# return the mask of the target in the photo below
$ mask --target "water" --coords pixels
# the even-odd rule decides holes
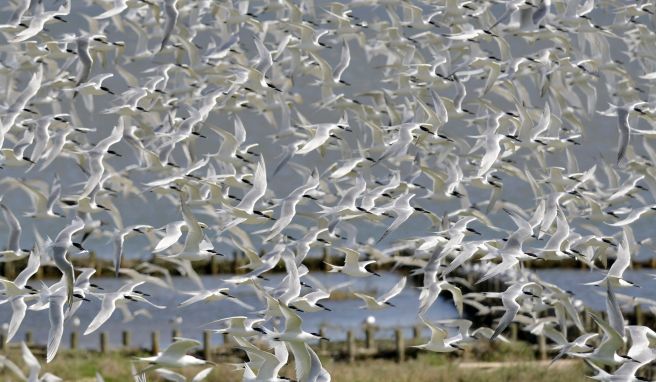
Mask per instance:
[[[546,269],[535,271],[540,278],[547,282],[555,284],[563,289],[573,292],[575,297],[580,300],[587,306],[595,310],[606,310],[606,292],[604,287],[588,285],[584,284],[601,280],[605,275],[599,271],[590,271],[567,269]],[[622,277],[643,287],[637,288],[638,287],[617,288],[614,292],[618,295],[620,304],[625,305],[620,295],[653,299],[654,297],[653,289],[647,286],[653,285],[654,278],[652,274],[656,273],[652,270],[628,270],[627,268]],[[628,304],[631,308],[634,304]]]
[[[176,327],[171,321],[177,317],[184,317],[179,327],[183,336],[200,339],[204,328],[219,328],[215,326],[200,327],[210,321],[238,315],[246,315],[247,309],[228,301],[207,303],[201,302],[179,309],[176,305],[188,298],[180,292],[198,289],[187,277],[173,277],[174,290],[170,291],[150,284],[145,284],[136,289],[152,295],[148,299],[155,304],[167,306],[161,310],[149,308],[147,304],[129,302],[132,312],[147,306],[153,318],[138,315],[130,322],[123,322],[123,315],[118,311],[97,331],[87,336],[81,335],[100,308],[100,301],[92,297],[92,301],[84,303],[75,316],[80,319],[80,328],[74,328],[70,319],[66,321],[62,346],[66,349],[69,345],[70,332],[77,329],[80,333],[80,346],[84,348],[99,348],[99,332],[108,331],[111,346],[120,346],[122,331],[131,331],[133,346],[150,347],[150,333],[155,330],[160,331],[161,347],[170,342],[172,329]],[[397,306],[379,311],[369,311],[358,308],[364,303],[360,300],[323,300],[323,304],[333,310],[313,313],[301,313],[306,331],[318,331],[320,326],[326,324],[328,338],[336,340],[345,339],[347,329],[359,329],[367,316],[374,316],[380,328],[392,328],[398,326],[408,327],[417,321],[418,300],[419,290],[408,283],[403,292],[391,301]],[[49,327],[48,310],[34,312],[29,310],[13,343],[22,340],[27,330],[32,331],[36,343],[42,344],[46,343]],[[354,280],[350,287],[354,291],[375,291],[379,295],[390,288],[401,278],[397,273],[383,272],[380,276]],[[231,289],[230,293],[259,310],[265,307],[249,286],[238,286]],[[451,302],[440,298],[429,313],[432,319],[456,318],[457,314]],[[320,273],[314,275],[323,285],[334,285],[348,281],[349,277],[342,274]],[[100,277],[94,281],[107,291],[114,291],[125,283],[125,279]],[[230,276],[201,276],[204,285],[207,289],[227,286],[221,280]],[[11,308],[7,305],[0,305],[0,323],[8,323],[11,317]],[[273,274],[268,277],[270,281],[263,281],[263,286],[276,286],[285,274]],[[391,331],[381,331],[378,335],[386,337],[391,335]],[[221,336],[215,335],[214,342],[219,344]],[[339,320],[335,320],[335,312],[339,312]],[[304,287],[303,295],[310,290]]]

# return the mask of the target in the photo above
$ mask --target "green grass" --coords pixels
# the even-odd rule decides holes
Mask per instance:
[[[354,363],[338,362],[323,356],[322,362],[332,375],[334,381],[370,382],[379,381],[418,382],[440,382],[465,381],[470,382],[523,381],[539,382],[586,381],[583,363],[577,363],[571,368],[551,368],[546,373],[546,368],[535,364],[518,365],[490,370],[461,368],[457,365],[461,362],[480,361],[530,361],[533,357],[528,345],[514,344],[511,345],[495,345],[487,349],[483,346],[472,347],[468,352],[457,357],[453,354],[441,354],[426,352],[419,353],[416,358],[399,364],[391,360],[375,359],[359,359]],[[100,372],[107,382],[131,381],[130,364],[135,356],[117,352],[102,354],[95,352],[79,352],[61,351],[51,364],[45,365],[42,354],[36,357],[43,362],[43,372],[48,371],[68,381],[90,382],[95,380],[96,371]],[[207,380],[212,381],[236,382],[241,380],[241,373],[224,360],[214,370]],[[20,368],[23,364],[19,349],[11,349],[9,356]],[[0,380],[9,382],[18,380],[10,371],[0,369]],[[174,370],[190,378],[203,368]],[[283,369],[281,375],[293,378],[293,368],[288,366]],[[148,376],[148,381],[164,381],[151,371]],[[240,363],[239,359],[235,358],[231,363]]]

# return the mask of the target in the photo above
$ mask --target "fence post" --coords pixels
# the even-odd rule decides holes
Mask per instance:
[[[77,350],[79,345],[79,343],[78,332],[75,330],[70,333],[70,349],[73,350]]]
[[[228,333],[222,333],[223,340],[223,344],[226,348],[227,347],[230,345],[230,338]]]
[[[547,352],[546,337],[542,334],[541,333],[538,337],[538,344],[539,356],[541,361],[547,360]]]
[[[365,326],[365,338],[366,348],[369,349],[376,349],[375,333],[376,327],[375,329],[375,325],[367,324]]]
[[[348,356],[348,359],[351,364],[355,361],[356,351],[356,343],[355,336],[353,330],[349,330],[347,333]]]
[[[8,343],[7,343],[5,335],[2,333],[0,333],[0,344],[2,351],[6,353],[8,349]]]
[[[413,327],[413,341],[415,344],[419,344],[421,342],[422,334],[422,330],[423,326],[424,325],[418,324]]]
[[[212,352],[212,334],[211,330],[204,330],[203,333],[203,356],[206,361],[210,361],[211,356]]]
[[[518,323],[511,323],[510,327],[511,331],[511,339],[514,343],[515,342],[518,340],[518,336],[519,330]]]
[[[218,256],[212,256],[210,262],[210,271],[211,275],[218,275],[219,273],[219,259],[216,257]]]
[[[151,334],[151,353],[156,356],[159,352],[160,347],[159,344],[159,332],[154,330]]]
[[[330,263],[330,260],[329,251],[327,247],[323,247],[322,260],[322,269],[324,272],[328,271],[330,267],[329,267],[327,263]]]
[[[32,345],[33,343],[33,335],[32,331],[27,331],[25,334],[25,341],[27,345]]]
[[[396,348],[397,362],[404,362],[405,360],[405,347],[403,330],[400,328],[396,328],[395,331],[395,338]]]
[[[640,326],[643,325],[644,321],[644,318],[642,310],[640,304],[636,304],[634,309],[635,319],[635,324]]]
[[[125,350],[127,350],[130,348],[131,344],[131,332],[129,331],[123,331],[122,334],[122,344]]]
[[[328,350],[328,341],[320,341],[319,344],[319,349],[321,354],[326,354]],[[320,336],[326,338],[325,328],[322,326],[319,330],[319,332]]]
[[[172,340],[177,337],[182,337],[180,329],[177,328],[172,330]]]
[[[108,334],[107,332],[101,332],[100,335],[100,352],[104,354],[105,353],[107,353],[109,349]]]

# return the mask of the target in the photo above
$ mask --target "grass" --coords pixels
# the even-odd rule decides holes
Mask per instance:
[[[458,363],[472,361],[532,361],[532,352],[525,345],[517,344],[511,345],[497,345],[493,348],[474,347],[459,358],[449,354],[422,352],[415,358],[400,364],[391,360],[377,359],[363,359],[351,364],[326,358],[322,360],[324,366],[331,374],[334,381],[371,382],[384,380],[403,382],[442,382],[465,381],[469,382],[524,381],[539,382],[586,381],[583,363],[576,363],[572,368],[552,368],[547,372],[545,367],[530,363],[492,370],[459,368]],[[96,370],[100,372],[107,382],[132,381],[129,364],[134,357],[117,351],[102,355],[94,351],[82,352],[61,351],[52,363],[44,366],[43,372],[48,371],[66,380],[85,382],[95,381]],[[224,360],[221,364],[217,365],[207,380],[233,382],[241,381],[241,372]],[[190,379],[203,367],[174,370]],[[18,380],[10,371],[0,369],[0,380],[9,382]],[[19,350],[11,349],[9,356],[20,368],[23,364]],[[293,379],[293,367],[286,366],[280,374]],[[148,376],[148,381],[165,381],[152,372]],[[230,362],[237,363],[242,362],[236,358]],[[42,355],[36,355],[39,360],[43,360]]]

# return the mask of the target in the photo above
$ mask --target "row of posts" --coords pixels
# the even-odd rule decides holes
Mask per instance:
[[[202,348],[205,359],[209,359],[212,353],[212,330],[205,330],[203,333]],[[110,352],[109,335],[107,332],[101,332],[99,338],[99,352],[106,353]],[[158,331],[153,331],[151,334],[151,343],[150,350],[152,354],[156,354],[161,351],[160,344],[160,335]],[[132,349],[131,331],[123,331],[121,334],[121,341],[122,349]],[[79,350],[79,332],[73,330],[70,334],[70,350]],[[25,342],[30,347],[33,343],[33,334],[30,330],[25,333]],[[9,344],[5,340],[4,335],[0,333],[0,341],[3,351],[7,352]],[[181,337],[181,332],[178,330],[172,330],[172,338]],[[223,342],[228,344],[228,336],[224,333]]]

